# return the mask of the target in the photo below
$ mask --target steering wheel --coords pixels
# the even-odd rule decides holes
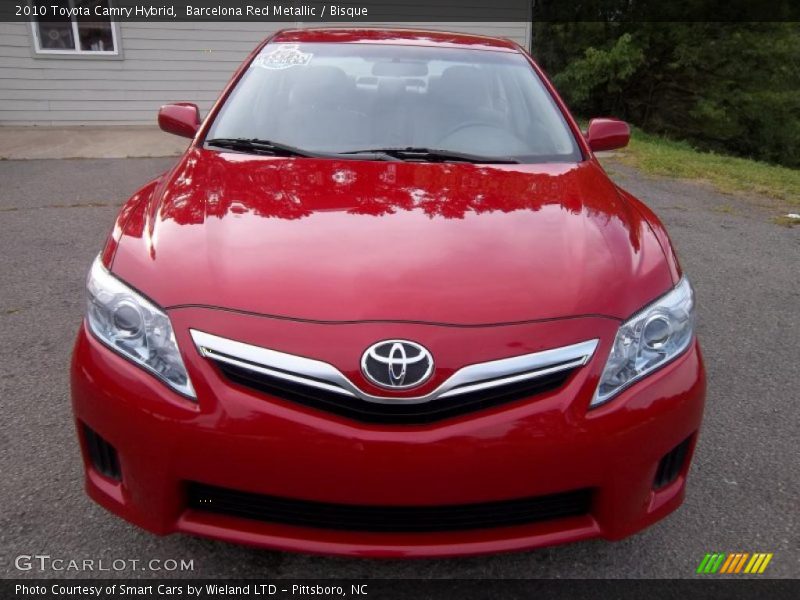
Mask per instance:
[[[444,135],[439,138],[439,142],[441,142],[461,131],[473,127],[487,127],[495,129],[498,129],[497,125],[488,121],[474,120],[468,120],[470,121],[463,122],[448,130]]]

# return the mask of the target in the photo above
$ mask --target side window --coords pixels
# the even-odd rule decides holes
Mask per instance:
[[[575,142],[571,132],[563,116],[549,93],[536,75],[532,76],[524,71],[518,69],[513,71],[510,78],[506,78],[510,86],[509,90],[512,96],[519,96],[519,101],[513,100],[519,116],[519,126],[521,131],[525,131],[531,141],[544,154],[568,154],[575,151]]]
[[[491,70],[489,74],[492,90],[492,102],[493,108],[503,115],[507,123],[511,121],[510,109],[511,105],[506,88],[500,77],[500,71],[503,69]]]
[[[520,88],[519,83],[513,75],[513,72],[507,69],[498,69],[497,77],[500,81],[500,87],[503,91],[503,95],[508,108],[509,121],[516,131],[525,132],[530,128],[533,112]]]
[[[41,55],[119,55],[118,33],[114,22],[109,17],[97,16],[96,8],[102,11],[109,7],[109,0],[52,0],[51,5],[60,7],[73,14],[87,11],[93,16],[63,17],[53,15],[54,10],[49,10],[47,18],[37,19],[32,22],[35,53]]]

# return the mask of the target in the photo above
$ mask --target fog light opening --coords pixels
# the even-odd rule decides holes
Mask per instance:
[[[691,435],[665,455],[659,463],[653,484],[653,488],[657,490],[666,486],[675,481],[683,469],[687,458],[692,438]]]
[[[110,479],[117,481],[121,481],[122,477],[117,451],[112,445],[84,423],[82,424],[83,435],[90,460],[94,469],[102,475]]]

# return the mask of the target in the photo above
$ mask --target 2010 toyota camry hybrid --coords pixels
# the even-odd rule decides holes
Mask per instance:
[[[463,555],[536,547],[596,537],[621,539],[663,518],[680,506],[703,412],[706,376],[695,333],[694,296],[660,221],[644,204],[609,181],[593,153],[626,145],[629,127],[614,119],[594,119],[583,134],[536,63],[514,42],[478,36],[405,30],[284,30],[264,42],[248,57],[202,123],[196,106],[184,103],[163,106],[157,118],[163,130],[193,139],[177,165],[130,197],[89,274],[87,313],[77,337],[72,364],[72,397],[89,495],[112,512],[156,534],[182,532],[264,547],[332,554],[392,557]]]

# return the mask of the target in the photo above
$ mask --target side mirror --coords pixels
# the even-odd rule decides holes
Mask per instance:
[[[193,138],[197,132],[201,123],[198,106],[192,103],[175,103],[162,106],[159,110],[158,115],[158,123],[160,128],[165,132],[188,138]]]
[[[596,152],[616,149],[624,147],[629,143],[630,137],[630,129],[627,123],[618,119],[604,118],[597,118],[590,121],[585,136],[592,151]]]

